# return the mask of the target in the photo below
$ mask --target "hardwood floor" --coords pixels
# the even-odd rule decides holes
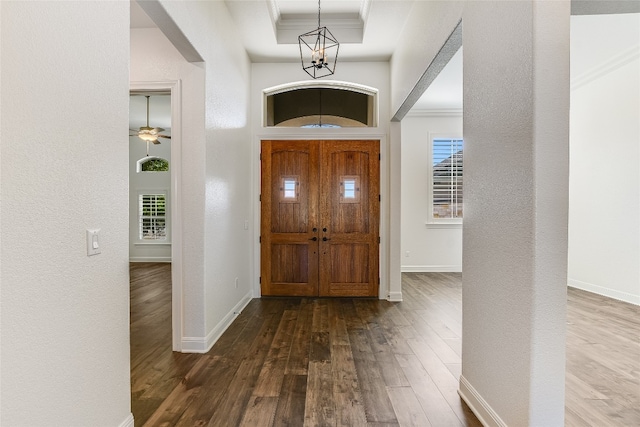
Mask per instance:
[[[171,352],[170,264],[131,264],[131,329],[132,409],[137,426],[426,426],[481,426],[457,394],[460,370],[461,278],[459,274],[403,273],[403,303],[367,299],[324,299],[298,298],[254,299],[207,354],[183,354]],[[626,426],[628,421],[638,420],[638,311],[636,307],[605,299],[602,303],[588,293],[570,290],[567,377],[567,426]],[[615,357],[605,356],[610,348],[615,348]],[[603,319],[592,320],[594,312]],[[614,326],[616,333],[606,328]]]
[[[567,319],[568,323],[567,334],[566,411],[565,420],[566,426],[640,426],[640,307],[569,287],[568,296]]]

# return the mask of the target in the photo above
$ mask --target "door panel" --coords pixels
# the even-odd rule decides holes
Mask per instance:
[[[377,296],[379,284],[379,141],[262,141],[261,280],[263,295],[329,296]]]
[[[320,268],[320,294],[326,296],[378,296],[379,234],[379,141],[323,141],[321,155],[320,223],[321,227]]]
[[[261,201],[262,205],[261,228],[261,282],[263,295],[279,295],[312,296],[318,295],[318,245],[317,234],[312,231],[317,225],[318,197],[318,145],[307,141],[262,141],[262,188]]]

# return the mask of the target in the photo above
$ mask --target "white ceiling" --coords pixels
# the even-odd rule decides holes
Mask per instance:
[[[326,25],[340,42],[339,61],[387,61],[391,56],[401,31],[411,11],[413,0],[323,0],[321,4],[321,25]],[[317,26],[318,0],[212,0],[225,2],[237,26],[252,62],[298,62],[300,56],[296,35],[313,29]],[[571,22],[571,75],[572,79],[640,43],[640,14],[573,16]],[[421,110],[458,110],[462,108],[462,48],[439,75],[414,107]],[[135,1],[131,1],[131,28],[151,28],[156,26]],[[166,123],[152,126],[167,127]]]
[[[340,43],[339,61],[386,61],[391,57],[400,33],[409,14],[414,0],[322,0],[321,5],[321,26],[327,26]],[[225,2],[231,15],[239,29],[240,35],[252,62],[295,62],[300,60],[297,35],[317,28],[318,6],[317,0],[212,0]],[[131,1],[131,28],[153,28],[154,24],[137,3]]]
[[[339,61],[386,61],[391,57],[401,31],[410,12],[414,0],[323,0],[321,4],[321,26],[327,26],[340,43]],[[252,61],[257,62],[295,62],[300,60],[297,35],[313,30],[317,27],[318,7],[318,0],[226,0],[229,11],[239,28],[243,42]]]

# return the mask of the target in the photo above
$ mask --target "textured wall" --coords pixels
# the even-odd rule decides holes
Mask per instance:
[[[469,2],[464,13],[464,85],[465,189],[465,211],[463,241],[463,377],[507,425],[559,426],[564,422],[564,392],[568,169],[569,62],[569,2]]]
[[[203,274],[204,329],[202,337],[211,336],[212,332],[223,326],[236,305],[250,293],[251,229],[244,230],[244,222],[251,219],[251,147],[249,109],[250,63],[224,2],[185,2],[161,1],[162,5],[204,60],[199,66],[204,75],[203,104],[193,105],[204,120],[204,143],[183,137],[183,148],[194,142],[198,146],[183,152],[183,170],[190,174],[191,165],[195,166],[193,185],[185,181],[185,194],[194,202],[184,207],[203,215],[193,224],[185,218],[188,231],[184,232],[185,248],[204,267]],[[190,241],[203,242],[204,250],[197,254],[188,247]],[[185,316],[190,316],[189,311],[185,309]],[[237,276],[238,288],[234,287]]]
[[[2,305],[2,403],[0,424],[9,426],[116,426],[130,420],[129,372],[128,187],[128,64],[129,4],[125,2],[9,2],[1,1],[2,118],[1,175],[2,195],[1,301]],[[86,228],[101,228],[102,253],[88,258],[84,233]]]

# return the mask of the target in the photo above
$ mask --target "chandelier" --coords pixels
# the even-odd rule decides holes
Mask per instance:
[[[314,79],[325,77],[334,74],[337,61],[339,47],[339,43],[327,27],[321,27],[320,20],[320,0],[318,0],[318,28],[299,36],[299,44],[302,67],[304,71]]]

